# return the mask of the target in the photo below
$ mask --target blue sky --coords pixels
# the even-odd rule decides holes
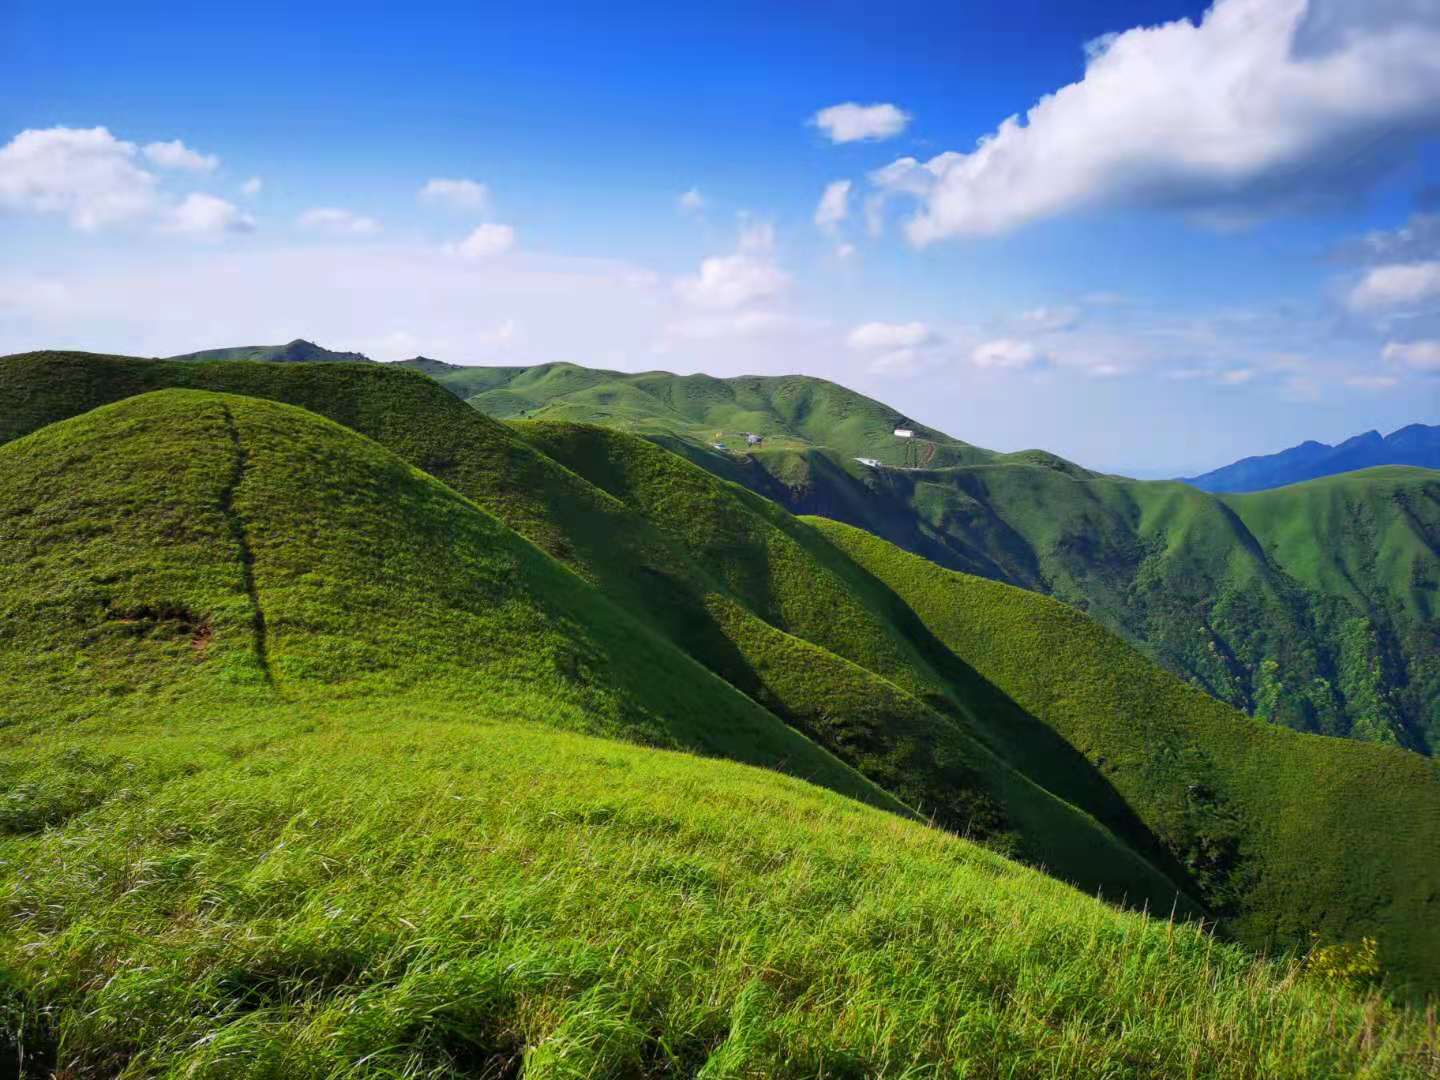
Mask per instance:
[[[293,5],[197,10],[179,5],[12,2],[0,9],[0,352],[48,346],[153,354],[302,337],[392,360],[420,353],[462,363],[574,362],[633,370],[806,372],[857,387],[962,438],[1001,449],[1042,446],[1091,465],[1153,476],[1201,469],[1301,441],[1440,420],[1440,17],[1432,0],[1221,0],[1213,9],[1194,3],[747,5],[679,11],[670,5]]]

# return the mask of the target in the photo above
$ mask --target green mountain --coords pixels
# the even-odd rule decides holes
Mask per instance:
[[[1384,465],[1406,465],[1435,469],[1440,467],[1440,426],[1412,424],[1383,437],[1375,430],[1353,437],[1333,446],[1311,440],[1275,454],[1245,458],[1232,464],[1183,481],[1211,492],[1250,492],[1288,485],[1326,476]]]
[[[1310,488],[1218,497],[1175,482],[1143,482],[1091,472],[1040,450],[1001,455],[964,444],[840,386],[807,377],[717,379],[655,372],[633,375],[546,364],[535,368],[465,368],[437,373],[436,379],[480,410],[501,418],[581,419],[643,434],[711,471],[779,502],[795,513],[818,515],[856,525],[939,564],[1052,595],[1088,613],[1158,663],[1237,708],[1298,730],[1386,742],[1430,753],[1440,744],[1440,556],[1440,473],[1417,469],[1377,469]],[[900,425],[916,431],[911,440],[894,437]],[[760,445],[746,445],[745,431],[763,436]]]
[[[1368,938],[1393,990],[1439,985],[1440,773],[1418,754],[1260,725],[1168,675],[1075,609],[1013,587],[942,569],[854,528],[802,518],[640,437],[572,422],[495,423],[421,375],[388,365],[181,363],[44,352],[0,359],[0,795],[0,1027],[34,1072],[313,1075],[911,1075],[963,1072],[1199,1076],[1426,1075],[1440,1052],[1421,1012],[1352,985],[1371,968]]]
[[[352,352],[336,352],[302,339],[296,339],[286,344],[271,346],[246,346],[214,349],[174,356],[168,359],[182,362],[227,361],[301,362],[370,362],[369,358],[360,353]]]

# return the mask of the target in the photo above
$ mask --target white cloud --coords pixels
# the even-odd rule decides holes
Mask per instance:
[[[1099,362],[1085,368],[1085,373],[1094,378],[1113,378],[1128,374],[1128,369],[1121,365],[1109,362]]]
[[[263,190],[263,180],[259,177],[251,177],[242,184],[240,189],[242,194],[248,197],[255,197]]]
[[[823,231],[833,234],[840,223],[844,221],[848,214],[848,199],[852,184],[849,179],[832,181],[825,187],[814,214],[814,223]]]
[[[1440,373],[1440,340],[1422,340],[1409,342],[1392,342],[1385,345],[1381,353],[1386,362],[1411,370],[1427,373]]]
[[[462,240],[451,246],[449,250],[464,259],[477,261],[489,259],[503,254],[514,248],[516,241],[516,230],[510,225],[494,223],[480,224]]]
[[[167,142],[152,142],[144,147],[143,152],[146,158],[155,165],[162,168],[200,172],[212,172],[219,166],[219,158],[213,154],[209,155],[202,154],[184,145],[182,141],[177,139]]]
[[[819,110],[811,119],[811,124],[821,129],[833,143],[881,140],[895,136],[902,132],[910,120],[910,116],[892,104],[884,103],[865,106],[855,103],[844,103]]]
[[[926,324],[918,321],[902,324],[871,322],[856,326],[846,338],[848,346],[855,350],[884,350],[911,349],[937,341],[937,334]]]
[[[783,293],[791,283],[790,277],[767,258],[741,252],[731,255],[710,257],[702,260],[698,274],[681,279],[676,285],[676,293],[686,302],[696,307],[716,309],[735,309],[756,301],[771,299]]]
[[[746,216],[742,214],[741,225],[738,240],[738,247],[741,252],[760,255],[773,252],[775,245],[775,230],[772,224],[752,221]]]
[[[1050,307],[1041,306],[1023,312],[1020,317],[1023,322],[1041,332],[1058,332],[1071,329],[1079,323],[1082,314],[1079,308],[1072,306]]]
[[[0,209],[65,216],[73,227],[86,233],[117,225],[142,225],[168,232],[206,238],[253,229],[255,221],[226,200],[208,194],[192,193],[182,197],[162,191],[158,178],[138,163],[143,157],[169,168],[204,172],[215,167],[219,159],[195,153],[179,141],[153,143],[141,150],[135,144],[115,138],[106,128],[79,129],[60,127],[23,131],[0,150]]]
[[[851,258],[855,255],[857,250],[853,243],[843,242],[836,245],[834,249],[834,254],[838,259],[847,260]]]
[[[1356,389],[1369,390],[1384,390],[1392,388],[1398,384],[1400,380],[1396,376],[1378,375],[1350,375],[1343,380],[1346,385]]]
[[[1241,385],[1251,382],[1257,374],[1254,369],[1246,368],[1236,368],[1219,372],[1216,376],[1217,381],[1223,385]]]
[[[994,234],[1084,207],[1112,204],[1166,207],[1242,219],[1352,193],[1395,159],[1408,144],[1440,123],[1440,7],[1425,0],[1379,5],[1357,0],[1218,0],[1198,25],[1187,20],[1132,29],[1095,43],[1088,53],[1084,78],[1040,99],[1022,119],[1012,115],[970,153],[944,153],[923,164],[907,157],[872,175],[879,188],[919,198],[921,207],[906,229],[917,246],[952,236]]]
[[[665,330],[668,336],[693,340],[717,340],[752,337],[795,328],[801,325],[803,321],[781,313],[768,311],[748,311],[732,314],[709,316],[679,320],[668,325]]]
[[[975,366],[986,369],[1019,370],[1037,369],[1049,365],[1048,357],[1032,343],[1020,340],[1007,338],[985,342],[975,347],[971,354],[971,361]]]
[[[1375,311],[1420,303],[1440,297],[1440,261],[1387,264],[1370,269],[1348,294],[1347,301],[1350,307],[1357,311]]]
[[[487,186],[471,179],[431,178],[419,191],[417,196],[420,201],[453,209],[484,214],[491,211],[491,195]]]
[[[199,237],[217,237],[228,233],[247,232],[256,228],[254,219],[240,211],[233,203],[218,197],[201,193],[191,193],[180,204],[169,211],[162,227],[168,231]]]
[[[697,187],[693,187],[678,196],[676,201],[679,209],[686,213],[697,214],[703,211],[706,205],[706,200]]]
[[[66,215],[72,226],[85,232],[154,216],[161,204],[154,176],[135,164],[138,151],[134,144],[116,139],[106,128],[80,129],[60,127],[22,132],[0,150],[0,209]]]
[[[932,354],[919,349],[903,348],[883,353],[877,356],[867,364],[866,371],[871,374],[878,375],[908,377],[916,375],[934,366],[935,358]]]
[[[867,234],[873,238],[877,238],[883,235],[885,227],[885,212],[886,200],[884,194],[872,194],[866,198],[864,205],[864,213]]]
[[[299,217],[299,223],[303,228],[332,235],[369,236],[377,234],[381,229],[379,222],[374,219],[343,208],[325,207],[307,210]]]

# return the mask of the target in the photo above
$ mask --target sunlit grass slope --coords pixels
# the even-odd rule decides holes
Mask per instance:
[[[0,720],[38,734],[116,710],[144,717],[169,708],[221,708],[228,702],[382,697],[418,686],[441,700],[481,702],[492,717],[516,708],[564,726],[783,767],[894,809],[898,804],[619,610],[580,579],[489,515],[369,440],[301,409],[250,398],[176,389],[140,396],[50,426],[0,448],[0,675],[7,688]]]
[[[1374,881],[1370,890],[1338,889],[1321,925],[1339,941],[1374,926],[1396,976],[1420,976],[1434,968],[1433,941],[1411,925],[1434,921],[1411,900],[1437,873],[1396,836],[1377,841],[1362,830],[1336,829],[1325,842],[1291,852],[1294,877],[1255,892],[1249,877],[1274,825],[1265,815],[1288,813],[1284,785],[1260,772],[1255,784],[1277,784],[1276,802],[1255,819],[1236,817],[1237,802],[1210,781],[1211,733],[1200,732],[1158,776],[1153,800],[1124,789],[1074,732],[917,617],[913,600],[820,528],[645,441],[613,430],[550,422],[518,424],[518,433],[475,412],[422,376],[374,365],[169,364],[71,356],[0,360],[0,387],[35,424],[101,398],[108,400],[171,380],[294,400],[355,428],[436,476],[571,567],[611,604],[758,703],[754,712],[784,732],[783,721],[946,829],[981,837],[1104,895],[1168,911],[1177,888],[1228,919],[1253,944],[1305,945],[1315,902],[1337,874]],[[1099,645],[1064,651],[1015,647],[1051,681],[1103,678],[1108,664],[1149,666],[1103,634]],[[1345,798],[1302,804],[1306,815],[1344,815],[1348,798],[1365,801],[1370,784],[1395,784],[1385,798],[1409,798],[1423,809],[1431,796],[1417,774],[1368,776],[1370,758],[1337,744],[1336,759],[1354,774]],[[1149,732],[1151,703],[1142,695],[1090,702],[1087,722]],[[1065,634],[1066,608],[1037,609]],[[707,751],[757,758],[710,743]],[[1284,771],[1286,762],[1271,759],[1263,768]],[[1242,718],[1216,706],[1228,724]],[[1415,873],[1396,886],[1407,864]]]
[[[0,386],[19,399],[34,389],[28,424],[59,413],[164,382],[219,387],[297,402],[346,423],[438,476],[595,583],[607,597],[783,720],[946,828],[991,841],[1085,887],[1138,905],[1192,912],[1185,872],[1080,756],[946,654],[888,590],[776,505],[715,478],[642,440],[599,429],[549,425],[552,452],[563,442],[585,457],[596,486],[421,376],[373,365],[172,364],[89,356],[12,357],[0,363]],[[807,660],[793,672],[774,662],[777,655]],[[1011,760],[1015,744],[1030,758],[1021,773]],[[598,472],[597,455],[607,455],[614,467]]]
[[[1119,912],[957,838],[767,772],[452,710],[417,686],[408,702],[229,707],[217,712],[174,712],[124,730],[64,729],[45,741],[7,739],[6,768],[25,767],[23,799],[9,798],[0,865],[5,1024],[24,1043],[33,1075],[379,1076],[676,1076],[1427,1077],[1438,1049],[1422,1015],[1212,940],[1194,928]],[[14,806],[53,797],[71,808],[44,828],[16,821]]]
[[[1163,840],[1185,853],[1214,903],[1229,909],[1238,935],[1257,946],[1272,945],[1311,931],[1332,942],[1379,937],[1385,966],[1431,984],[1440,976],[1440,929],[1435,851],[1440,851],[1440,766],[1418,755],[1377,745],[1302,735],[1247,719],[1152,665],[1092,621],[1054,600],[991,581],[942,569],[849,526],[814,518],[813,523],[899,593],[943,642],[1090,758]],[[1362,872],[1354,861],[1361,851],[1369,867]]]

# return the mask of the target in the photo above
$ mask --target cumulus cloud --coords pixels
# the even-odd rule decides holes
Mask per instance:
[[[196,192],[181,197],[163,190],[158,177],[140,164],[145,159],[171,170],[208,171],[219,163],[214,157],[198,154],[177,141],[150,144],[143,149],[117,138],[104,127],[85,129],[59,127],[25,130],[0,149],[0,210],[64,216],[75,229],[88,233],[119,225],[140,225],[172,233],[208,238],[253,229],[255,221],[224,199]]]
[[[243,195],[253,198],[261,192],[263,188],[263,180],[259,177],[251,177],[242,183],[240,190]]]
[[[1418,137],[1440,126],[1440,6],[1425,0],[1376,4],[1368,0],[1217,0],[1198,24],[1185,19],[1108,36],[1089,47],[1084,78],[1040,99],[1023,118],[1011,116],[969,153],[944,153],[924,162],[905,157],[871,177],[887,193],[916,197],[921,205],[906,229],[917,246],[953,236],[994,234],[1085,207],[1120,204],[1173,208],[1234,221],[1348,194],[1375,177]]]
[[[1407,342],[1392,342],[1385,345],[1382,354],[1384,360],[1388,363],[1413,371],[1425,373],[1440,373],[1440,340],[1422,340]]]
[[[1349,292],[1347,302],[1352,309],[1361,312],[1376,312],[1413,305],[1440,298],[1440,260],[1382,265],[1369,270]]]
[[[145,146],[143,150],[144,156],[152,163],[161,168],[199,172],[212,172],[219,166],[219,158],[215,155],[202,154],[184,145],[182,141],[177,139],[166,142],[153,142]]]
[[[696,307],[716,309],[735,309],[757,301],[772,299],[787,291],[791,278],[767,257],[741,252],[732,255],[708,257],[701,262],[698,274],[681,279],[676,285],[676,293],[686,302]]]
[[[79,129],[60,127],[22,132],[0,150],[0,206],[6,210],[65,215],[72,226],[85,232],[147,218],[155,214],[161,205],[155,177],[135,163],[139,152],[134,144],[116,138],[105,128]]]
[[[811,124],[821,129],[833,144],[883,140],[899,134],[904,130],[910,119],[909,115],[894,105],[886,103],[863,105],[851,102],[827,107],[816,112],[811,119]]]
[[[1032,343],[1026,341],[1006,338],[984,342],[974,348],[970,358],[974,365],[984,369],[1021,371],[1038,369],[1049,365],[1048,357]]]
[[[513,249],[516,242],[516,230],[510,225],[494,223],[486,223],[478,226],[463,239],[449,248],[453,253],[464,259],[476,261],[489,259],[503,254]]]
[[[706,205],[706,200],[697,187],[693,187],[678,196],[676,202],[679,209],[685,213],[697,214],[703,211]]]
[[[300,215],[299,222],[302,228],[337,236],[368,236],[377,234],[381,229],[379,222],[374,219],[343,208],[329,207],[309,209]]]
[[[902,324],[879,322],[870,322],[856,326],[846,338],[848,346],[855,350],[882,350],[911,349],[938,341],[938,335],[925,323],[916,321]]]
[[[491,208],[491,196],[488,187],[482,183],[470,179],[432,178],[417,192],[419,200],[428,204],[442,206],[457,210],[488,214]]]
[[[703,259],[697,273],[677,280],[674,285],[675,294],[686,303],[694,307],[725,311],[736,310],[758,302],[772,300],[784,293],[791,285],[791,277],[779,267],[774,259],[775,231],[771,223],[755,221],[748,213],[740,213],[737,251],[733,254],[712,256]]]
[[[192,193],[169,212],[162,226],[168,231],[200,237],[217,237],[230,233],[253,231],[255,227],[255,219],[240,211],[233,203],[218,197],[201,193]]]
[[[817,227],[828,233],[833,234],[840,223],[844,221],[848,214],[848,200],[852,185],[850,179],[832,181],[824,189],[815,211],[813,220]]]

